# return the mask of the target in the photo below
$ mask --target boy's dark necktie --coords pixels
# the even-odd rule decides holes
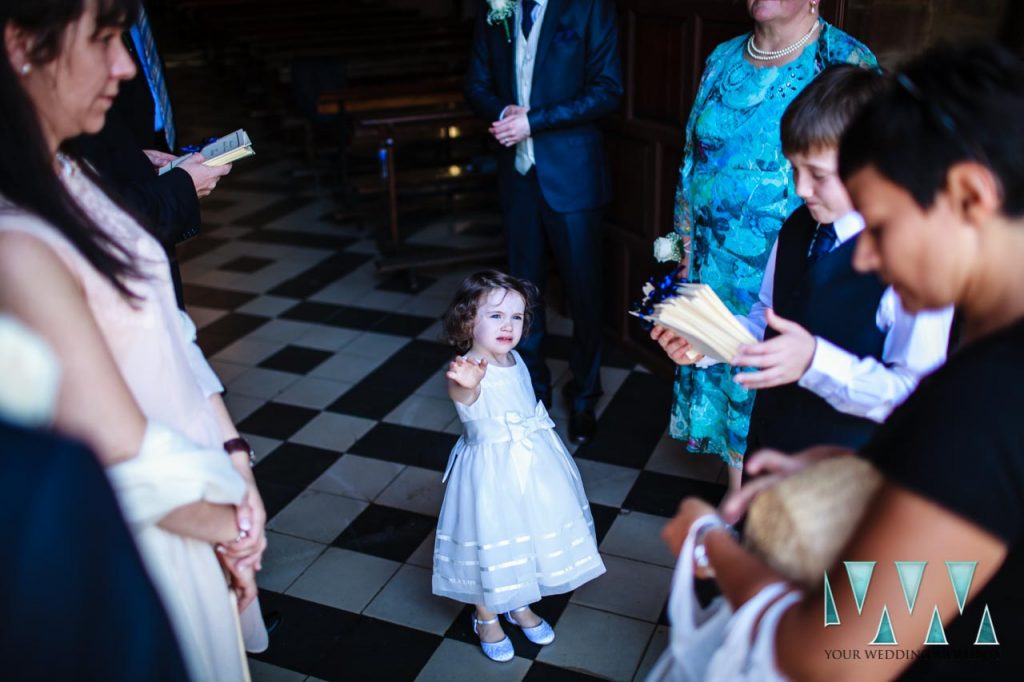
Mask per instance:
[[[524,38],[528,40],[531,29],[534,23],[533,14],[533,10],[537,4],[535,0],[523,0],[522,5],[522,13],[521,22]]]
[[[837,242],[838,237],[832,224],[819,224],[812,239],[808,254],[808,263],[813,264],[823,256],[831,251]]]

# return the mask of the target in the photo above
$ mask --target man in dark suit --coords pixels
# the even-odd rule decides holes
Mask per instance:
[[[594,406],[601,393],[601,211],[611,198],[611,186],[597,121],[617,109],[622,95],[617,28],[612,0],[508,0],[514,12],[492,24],[487,21],[488,2],[478,16],[465,92],[467,100],[479,116],[492,123],[490,132],[502,146],[498,171],[510,273],[533,282],[544,292],[546,281],[546,246],[553,251],[565,289],[574,326],[569,365],[573,376],[564,393],[571,406],[570,439],[581,444],[591,440],[595,427]],[[529,369],[537,397],[550,405],[552,380],[541,350],[546,328],[543,306],[536,314],[531,330],[518,348]]]

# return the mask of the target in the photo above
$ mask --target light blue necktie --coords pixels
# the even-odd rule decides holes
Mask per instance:
[[[162,130],[169,148],[173,153],[175,148],[175,131],[171,106],[163,71],[148,17],[144,9],[140,6],[137,20],[129,30],[142,66],[155,106],[154,131]]]

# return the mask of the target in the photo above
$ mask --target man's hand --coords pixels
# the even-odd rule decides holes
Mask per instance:
[[[651,338],[659,343],[670,359],[678,365],[691,365],[701,360],[705,355],[693,350],[691,345],[686,339],[667,328],[660,325],[655,325],[650,334]]]
[[[753,478],[742,485],[740,489],[727,495],[719,505],[719,513],[728,524],[736,524],[746,513],[754,498],[764,490],[776,484],[783,479],[796,473],[817,461],[851,453],[848,449],[837,446],[814,446],[796,454],[789,455],[779,451],[768,449],[760,450],[751,456],[745,467],[747,472]]]
[[[811,365],[816,348],[816,338],[800,325],[777,315],[774,311],[769,309],[766,313],[766,323],[780,334],[768,341],[744,346],[733,360],[733,365],[740,367],[754,367],[763,370],[756,372],[745,372],[737,374],[734,380],[743,387],[749,389],[758,389],[774,387],[798,381]]]
[[[504,109],[502,118],[498,121],[493,122],[488,130],[502,146],[512,146],[529,137],[531,132],[527,114],[529,108],[516,105],[509,105]]]
[[[203,165],[205,158],[201,153],[194,153],[177,166],[186,171],[192,179],[198,197],[203,198],[209,195],[215,188],[220,178],[231,172],[232,164],[212,167]]]
[[[144,149],[143,152],[155,170],[159,169],[178,158],[171,154],[157,150],[149,149]]]

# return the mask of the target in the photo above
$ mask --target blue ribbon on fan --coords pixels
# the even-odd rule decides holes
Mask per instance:
[[[679,268],[663,277],[652,276],[648,281],[652,288],[642,301],[635,301],[630,308],[631,312],[639,316],[642,327],[646,330],[652,329],[654,325],[649,319],[655,314],[655,306],[677,295],[679,285],[688,282],[688,278],[678,276]]]

